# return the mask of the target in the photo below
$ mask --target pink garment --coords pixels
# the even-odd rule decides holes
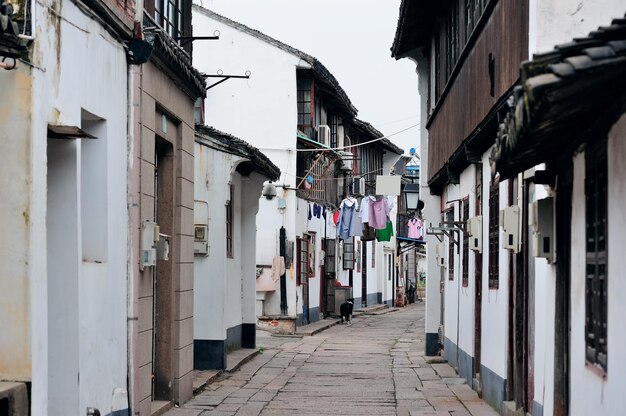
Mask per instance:
[[[386,228],[388,209],[388,204],[386,198],[382,198],[382,199],[371,202],[369,210],[369,224],[372,228],[380,230]]]
[[[407,226],[408,226],[408,238],[417,239],[421,239],[422,237],[422,228],[423,224],[422,220],[421,220],[417,218],[411,218],[413,219],[409,219]]]

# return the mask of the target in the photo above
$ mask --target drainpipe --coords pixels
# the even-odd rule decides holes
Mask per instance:
[[[287,315],[288,311],[287,295],[286,282],[286,271],[280,276],[281,298],[281,312],[283,315]],[[280,249],[279,253],[284,259],[286,254],[286,232],[285,228],[281,225],[280,232]]]
[[[128,139],[127,143],[128,155],[128,179],[127,192],[128,214],[128,234],[127,281],[128,291],[127,300],[128,304],[127,333],[128,376],[127,378],[129,414],[139,414],[139,394],[138,347],[138,300],[140,273],[137,256],[139,252],[140,231],[139,227],[140,221],[140,206],[139,202],[140,182],[140,167],[136,156],[140,154],[140,111],[141,93],[140,89],[141,71],[139,65],[129,65],[128,74]]]

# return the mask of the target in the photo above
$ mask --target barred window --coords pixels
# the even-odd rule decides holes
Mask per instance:
[[[226,250],[228,258],[234,258],[233,249],[233,205],[234,191],[234,187],[231,183],[230,187],[230,195],[226,205]]]
[[[355,256],[354,255],[354,237],[349,238],[343,241],[343,270],[350,270],[354,269]]]
[[[308,279],[309,249],[309,242],[308,235],[305,235],[301,238],[297,238],[296,248],[298,255],[297,259],[296,282],[297,285],[306,284],[308,283]]]
[[[454,247],[455,245],[453,240],[450,236],[448,239],[448,276],[449,280],[454,280]],[[445,214],[446,222],[451,225],[454,220],[454,208],[450,208]],[[451,235],[454,235],[452,231]]]
[[[463,287],[468,287],[469,271],[469,235],[466,228],[466,232],[463,232],[463,260],[462,283]],[[469,197],[466,197],[463,201],[463,220],[465,223],[467,229],[467,225],[469,218]]]
[[[586,360],[606,373],[607,367],[607,296],[608,277],[607,273],[608,257],[608,216],[607,173],[608,169],[607,160],[607,143],[604,141],[587,148],[585,154],[586,164],[585,187],[586,209],[586,278],[585,285],[586,303],[585,308]]]
[[[494,289],[499,289],[499,181],[495,180],[491,185],[489,197],[489,288]]]

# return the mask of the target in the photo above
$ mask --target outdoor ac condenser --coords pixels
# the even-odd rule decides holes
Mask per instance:
[[[519,230],[520,210],[519,206],[511,206],[503,209],[502,219],[502,223],[504,234],[503,248],[512,250],[516,253],[520,252]]]
[[[435,244],[435,255],[437,263],[437,265],[441,267],[445,267],[446,263],[445,261],[446,255],[446,251],[444,245],[444,243],[440,242],[439,242]]]
[[[555,247],[554,198],[548,197],[529,204],[529,222],[533,229],[532,238],[533,255],[536,257],[545,258],[552,262],[555,257]]]
[[[326,146],[330,146],[330,127],[327,125],[319,125],[317,130],[318,134],[318,142]]]
[[[353,179],[352,194],[356,196],[364,196],[365,194],[365,178],[363,177],[356,177]]]
[[[474,251],[477,251],[478,253],[482,253],[482,216],[478,216],[468,219],[467,224],[467,231],[470,237],[469,240],[469,248]]]

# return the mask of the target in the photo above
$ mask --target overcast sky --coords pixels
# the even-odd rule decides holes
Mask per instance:
[[[358,110],[358,118],[371,124],[387,136],[419,123],[419,106],[415,66],[408,58],[397,61],[391,57],[390,48],[394,38],[399,11],[400,0],[194,0],[197,4],[264,33],[317,58],[333,73]],[[419,147],[419,127],[415,127],[389,138],[408,153],[410,147]]]

